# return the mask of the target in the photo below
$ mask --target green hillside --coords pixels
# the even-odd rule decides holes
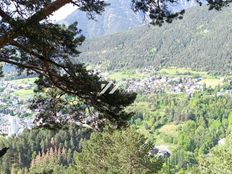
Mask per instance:
[[[140,68],[149,67],[156,68],[172,66],[177,67],[184,67],[196,70],[202,70],[206,71],[226,73],[231,71],[231,62],[232,58],[231,54],[232,42],[232,28],[231,7],[225,8],[221,12],[209,11],[207,7],[198,7],[187,10],[183,20],[176,21],[171,25],[166,23],[163,27],[145,26],[123,33],[111,35],[93,40],[87,40],[82,49],[81,60],[90,64],[97,64],[102,66],[102,68],[112,69],[131,68]]]

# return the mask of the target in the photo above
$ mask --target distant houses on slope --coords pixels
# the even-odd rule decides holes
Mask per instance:
[[[11,81],[7,81],[1,80],[0,83],[0,135],[7,136],[16,136],[26,128],[31,128],[32,126],[32,119],[30,118],[21,119],[18,117],[30,116],[32,115],[32,111],[28,108],[29,101],[20,99],[19,97],[15,95],[16,92],[20,90],[29,90],[33,88],[33,84],[15,83]]]
[[[153,92],[156,93],[160,93],[165,92],[174,94],[185,93],[191,95],[196,91],[203,90],[204,86],[200,83],[201,79],[200,78],[196,79],[190,78],[185,77],[185,78],[172,77],[162,76],[153,76],[148,78],[140,79],[134,79],[126,80],[127,88],[128,92],[142,92],[149,93]]]
[[[13,116],[8,115],[3,118],[1,116],[0,135],[11,137],[9,136],[16,136],[21,133],[24,129],[31,129],[33,125],[32,120],[33,119],[22,119],[24,120],[17,118],[19,117]]]

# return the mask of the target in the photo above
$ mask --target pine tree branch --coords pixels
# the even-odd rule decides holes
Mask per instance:
[[[4,21],[8,22],[10,24],[15,21],[14,20],[14,19],[0,8],[0,15]]]
[[[47,18],[49,16],[54,12],[56,11],[65,5],[72,2],[72,0],[57,0],[46,6],[42,9],[27,19],[25,23],[25,26],[29,25],[33,25],[34,23],[38,23],[43,20]],[[14,28],[13,30],[6,33],[0,38],[0,48],[2,48],[11,41],[20,35],[21,34],[17,32],[17,28]],[[9,22],[10,18],[2,9],[0,12],[0,16]]]
[[[45,59],[44,56],[38,53],[37,53],[31,49],[30,49],[23,45],[13,40],[13,41],[10,42],[10,44],[19,48],[20,49],[21,49],[26,52],[38,58],[43,61],[45,61]],[[49,59],[46,59],[46,61],[47,61],[52,64],[56,66],[64,69],[65,71],[66,67],[53,61]]]
[[[27,24],[33,23],[37,23],[45,19],[49,16],[54,12],[56,11],[65,5],[72,2],[72,0],[57,0],[53,2],[42,9],[27,19]]]
[[[4,58],[0,57],[0,62],[3,62],[18,66],[18,67],[23,68],[29,69],[38,73],[47,76],[42,72],[44,71],[36,66],[25,64],[20,63]]]
[[[0,50],[2,48],[15,38],[18,36],[18,33],[15,32],[15,30],[11,30],[13,31],[10,31],[6,33],[5,32],[1,38],[0,36]]]

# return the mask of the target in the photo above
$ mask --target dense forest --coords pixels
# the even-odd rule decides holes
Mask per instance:
[[[46,158],[51,158],[55,157],[56,161],[50,166],[44,166],[46,171],[53,169],[53,164],[62,166],[66,166],[73,161],[73,156],[74,152],[80,151],[80,145],[83,140],[87,139],[90,135],[89,131],[79,129],[74,127],[70,128],[66,130],[55,131],[43,130],[41,129],[27,130],[22,134],[15,138],[1,138],[1,148],[6,146],[10,148],[8,152],[1,160],[1,173],[16,173],[20,171],[25,173],[32,166],[31,172],[36,171],[34,173],[39,170],[43,171],[43,167],[39,167],[40,163],[46,162]],[[50,162],[52,163],[53,158]]]
[[[155,144],[161,145],[165,145],[171,149],[172,154],[164,166],[163,170],[167,173],[187,172],[197,168],[202,164],[198,161],[200,157],[205,160],[213,160],[208,158],[211,154],[211,149],[218,145],[220,140],[222,140],[231,134],[232,104],[232,98],[228,96],[217,96],[215,90],[204,90],[206,91],[197,93],[192,97],[185,95],[169,95],[171,94],[140,96],[137,100],[136,105],[131,108],[136,110],[136,115],[132,118],[132,123],[139,132],[143,134]],[[204,173],[201,169],[198,173]],[[144,112],[140,112],[143,107]],[[232,173],[231,169],[228,173]],[[215,156],[217,160],[219,159]],[[229,142],[230,138],[228,138]]]
[[[10,173],[14,174],[21,173],[64,173],[123,173],[127,170],[132,170],[132,173],[159,173],[172,174],[180,172],[199,171],[198,174],[215,168],[210,168],[205,164],[218,165],[218,161],[217,151],[226,151],[229,145],[232,128],[232,98],[229,96],[216,96],[218,89],[205,89],[204,91],[195,93],[193,97],[183,94],[176,95],[165,94],[153,94],[139,95],[134,105],[127,109],[135,113],[130,122],[131,128],[122,131],[106,129],[101,133],[91,133],[86,129],[80,129],[75,127],[64,130],[56,131],[43,130],[39,129],[31,130],[27,130],[22,134],[15,138],[1,138],[1,147],[9,146],[10,150],[1,160],[1,169],[2,173]],[[154,145],[165,145],[171,152],[170,158],[161,158],[157,156],[149,157],[148,154]],[[220,140],[229,139],[223,147],[218,145]],[[126,161],[135,160],[136,168],[133,163],[127,164]],[[211,154],[215,156],[214,158],[208,158]],[[226,171],[232,172],[229,166]],[[225,159],[226,164],[231,162]]]
[[[195,8],[188,9],[183,20],[179,20],[175,21],[171,24],[165,24],[161,27],[148,26],[146,25],[137,29],[130,30],[127,32],[115,34],[91,40],[87,40],[84,44],[82,49],[83,53],[80,55],[80,59],[84,62],[93,65],[99,64],[104,68],[108,70],[126,68],[149,68],[158,69],[162,67],[170,66],[190,68],[197,70],[203,70],[213,72],[218,72],[222,73],[231,72],[231,48],[232,44],[231,31],[231,20],[230,15],[231,11],[231,7],[228,7],[219,12],[213,11],[208,11],[208,7],[193,7]]]

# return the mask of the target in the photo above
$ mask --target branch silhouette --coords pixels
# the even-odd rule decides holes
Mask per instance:
[[[7,147],[6,147],[0,150],[0,158],[4,156],[7,152],[9,148]]]

